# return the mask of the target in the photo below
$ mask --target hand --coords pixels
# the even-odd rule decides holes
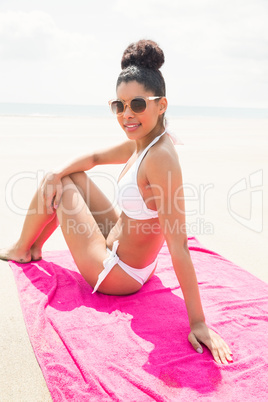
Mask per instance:
[[[209,348],[213,356],[214,360],[218,363],[228,364],[228,361],[231,362],[233,361],[231,355],[232,353],[229,348],[225,341],[219,335],[209,328],[208,329],[207,325],[203,322],[191,326],[191,331],[188,337],[189,341],[197,352],[202,353],[204,352],[199,342],[201,342]]]
[[[58,206],[59,205],[62,194],[62,184],[60,176],[54,173],[49,173],[45,175],[41,184],[41,191],[48,213],[52,213]]]

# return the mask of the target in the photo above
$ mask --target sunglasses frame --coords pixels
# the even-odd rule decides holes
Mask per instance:
[[[146,100],[154,100],[159,99],[164,97],[162,96],[152,96],[146,97],[140,96],[136,96],[128,102],[118,99],[113,99],[108,102],[111,110],[114,115],[121,116],[125,111],[127,105],[133,113],[136,114],[140,114],[144,113],[147,107],[147,103]],[[133,100],[135,100],[136,99],[142,99],[145,101],[146,105],[145,109],[141,112],[134,112],[131,107],[130,105]],[[123,104],[123,108],[124,107],[122,112],[118,113],[113,112],[112,107],[112,103],[114,102],[120,102]]]

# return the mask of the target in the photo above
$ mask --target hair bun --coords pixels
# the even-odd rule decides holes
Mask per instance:
[[[121,64],[122,69],[124,69],[132,65],[133,65],[150,69],[158,70],[163,64],[165,60],[163,51],[157,44],[156,42],[149,40],[140,40],[140,41],[130,44],[124,52],[122,57]]]

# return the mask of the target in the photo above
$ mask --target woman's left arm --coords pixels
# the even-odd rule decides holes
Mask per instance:
[[[200,341],[209,348],[216,362],[227,364],[227,360],[232,361],[230,349],[223,339],[216,333],[207,327],[201,301],[195,270],[192,262],[187,243],[187,237],[185,219],[185,205],[181,170],[177,154],[167,149],[157,149],[157,159],[156,159],[152,153],[146,159],[146,172],[148,181],[153,193],[158,213],[160,225],[165,237],[171,256],[174,269],[182,290],[188,315],[191,332],[188,337],[189,341],[198,353],[202,353],[202,348]],[[162,160],[160,165],[155,160]]]

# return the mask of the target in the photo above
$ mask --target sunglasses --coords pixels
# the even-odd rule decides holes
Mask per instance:
[[[109,103],[112,112],[118,116],[122,115],[124,112],[127,105],[130,109],[131,109],[133,113],[138,114],[139,114],[143,113],[146,109],[147,105],[146,101],[154,100],[162,98],[162,96],[152,96],[148,97],[136,97],[132,99],[129,103],[119,100],[110,100]]]

